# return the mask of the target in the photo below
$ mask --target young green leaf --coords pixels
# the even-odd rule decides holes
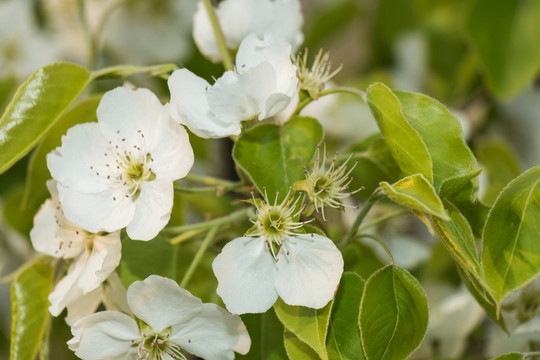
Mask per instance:
[[[360,306],[359,324],[364,353],[367,360],[393,360],[406,359],[420,344],[425,335],[428,322],[428,311],[427,300],[423,290],[417,280],[405,270],[394,265],[389,265],[373,274],[366,282],[364,292]]]
[[[441,201],[432,186],[423,175],[416,174],[408,176],[391,185],[386,182],[381,182],[380,185],[387,197],[398,204],[408,207],[408,208],[435,216],[445,220],[450,220]]]
[[[97,107],[101,98],[101,94],[85,100],[79,103],[61,117],[58,121],[48,132],[43,140],[32,154],[28,166],[28,172],[23,202],[23,207],[32,209],[36,208],[50,196],[45,184],[46,180],[50,178],[50,174],[47,167],[46,158],[47,154],[61,144],[61,138],[67,131],[71,127],[79,123],[97,121],[96,112]]]
[[[323,135],[322,127],[316,119],[305,117],[295,117],[281,126],[266,124],[256,126],[240,136],[233,149],[233,158],[241,169],[247,173],[260,192],[266,187],[270,199],[273,200],[276,192],[280,192],[282,200],[294,182],[305,178],[304,167],[312,158],[317,146],[321,142]]]
[[[493,359],[491,360],[524,360],[525,358],[526,357],[522,354],[516,353],[508,353],[510,354],[506,354]]]
[[[29,152],[32,148],[44,135],[80,94],[90,81],[90,73],[85,69],[77,65],[68,63],[58,63],[49,65],[38,70],[23,84],[19,88],[0,119],[0,174]]]
[[[498,303],[507,295],[527,283],[540,273],[540,220],[540,170],[540,166],[532,168],[509,183],[503,190],[495,202],[488,216],[483,233],[482,256],[482,264],[487,285],[493,290],[493,294]]]
[[[326,347],[326,340],[333,300],[322,309],[315,309],[299,306],[291,306],[286,304],[279,298],[274,305],[274,309],[278,318],[282,322],[286,329],[290,331],[302,341],[308,345],[324,360],[328,359]]]
[[[477,54],[488,85],[495,94],[502,97],[510,97],[515,95],[532,83],[540,68],[540,48],[538,44],[538,34],[540,34],[540,2],[532,0],[497,1],[487,0],[476,0],[472,4],[468,13],[465,18],[465,29]]]
[[[358,323],[354,320],[358,318],[360,303],[362,296],[365,281],[359,276],[353,273],[344,273],[341,280],[339,288],[334,301],[327,338],[327,344],[328,356],[330,360],[364,360]]]
[[[431,158],[427,148],[419,134],[408,122],[404,116],[399,100],[387,86],[381,83],[374,83],[367,90],[367,100],[372,113],[377,122],[387,144],[391,151],[392,155],[405,175],[421,174],[425,176],[428,181],[433,182],[433,172]]]
[[[12,314],[10,356],[10,360],[26,360],[35,358],[42,343],[47,324],[50,320],[48,295],[51,292],[54,270],[50,263],[45,259],[31,264],[22,270],[14,279],[11,286],[11,310]]]
[[[313,349],[305,343],[300,340],[292,333],[286,330],[285,329],[284,336],[284,343],[288,358],[291,360],[301,359],[304,360],[319,360],[321,359]]]

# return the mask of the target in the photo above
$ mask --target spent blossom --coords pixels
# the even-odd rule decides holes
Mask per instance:
[[[62,138],[62,145],[47,155],[47,164],[53,177],[58,183],[59,198],[67,219],[91,232],[111,232],[127,227],[127,233],[132,239],[147,240],[154,238],[169,220],[173,203],[173,181],[184,177],[193,165],[194,157],[185,129],[169,118],[168,105],[163,106],[154,94],[146,89],[128,89],[120,87],[104,94],[97,110],[98,122],[81,124],[72,127]]]
[[[327,82],[329,81],[341,70],[342,66],[340,66],[332,71],[331,68],[332,66],[329,60],[330,55],[329,51],[324,51],[320,49],[313,62],[311,68],[308,64],[308,51],[306,48],[302,53],[297,56],[296,63],[298,68],[300,88],[308,92],[309,96],[314,99],[318,99],[321,91],[323,90]]]
[[[235,51],[243,39],[251,33],[261,37],[268,32],[281,37],[291,44],[295,51],[303,41],[303,34],[301,29],[303,24],[303,17],[299,0],[228,0],[220,2],[215,10],[216,16],[222,30],[227,48]],[[214,61],[221,61],[221,56],[209,17],[203,2],[199,1],[194,17],[193,30],[194,41],[202,54]]]
[[[229,360],[234,358],[234,351],[245,355],[250,347],[251,342],[246,329],[239,316],[233,315],[212,303],[204,303],[185,289],[181,288],[172,280],[155,275],[151,275],[143,281],[136,281],[128,289],[127,294],[128,304],[136,319],[115,310],[100,312],[81,319],[72,328],[73,337],[68,343],[69,347],[79,357],[85,360],[129,359],[133,358],[153,360],[164,359],[186,359],[186,352],[205,359]]]
[[[285,109],[297,92],[298,79],[296,75],[297,68],[291,61],[291,46],[282,39],[266,32],[262,40],[253,33],[243,40],[236,57],[236,67],[234,71],[227,71],[211,85],[206,81],[186,69],[177,70],[170,76],[168,83],[171,94],[171,116],[180,123],[185,125],[196,135],[206,138],[216,138],[239,134],[241,130],[241,121],[255,119],[262,120],[273,116]]]
[[[279,205],[275,200],[272,205],[265,193],[265,200],[254,200],[257,210],[257,218],[251,231],[243,237],[235,239],[227,244],[213,262],[213,270],[218,280],[217,292],[230,312],[239,314],[266,312],[280,296],[286,304],[318,308],[324,307],[333,297],[343,271],[343,257],[330,238],[314,233],[301,233],[304,222],[297,220],[303,208],[297,209],[298,199],[293,201],[290,192]]]

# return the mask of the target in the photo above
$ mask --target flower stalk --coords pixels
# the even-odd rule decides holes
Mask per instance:
[[[231,55],[227,49],[223,32],[220,26],[213,6],[211,0],[203,0],[204,5],[213,29],[217,44],[221,54],[224,66],[226,70],[233,70],[234,66]]]

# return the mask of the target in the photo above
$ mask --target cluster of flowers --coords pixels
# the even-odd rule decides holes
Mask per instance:
[[[217,290],[231,314],[213,304],[205,304],[171,280],[154,275],[132,284],[126,293],[114,272],[121,259],[120,233],[124,227],[130,239],[147,241],[156,237],[169,221],[173,204],[173,182],[187,175],[195,160],[184,125],[193,133],[204,138],[216,138],[239,134],[244,120],[269,118],[284,110],[299,89],[298,69],[291,59],[292,45],[281,36],[292,37],[296,46],[303,39],[298,30],[302,23],[297,0],[227,0],[217,9],[229,46],[238,47],[235,70],[227,71],[212,84],[185,69],[176,70],[168,80],[171,97],[170,103],[163,105],[150,90],[120,87],[105,93],[97,109],[98,122],[73,126],[62,139],[62,145],[47,155],[47,164],[53,178],[48,184],[52,197],[44,203],[36,215],[30,236],[35,249],[57,258],[71,259],[70,267],[49,296],[51,315],[58,316],[66,307],[74,338],[67,344],[82,359],[124,358],[136,353],[141,359],[184,358],[183,350],[204,358],[233,359],[234,351],[244,354],[250,349],[250,338],[238,314],[266,312],[280,296],[287,304],[321,308],[332,299],[343,271],[343,258],[332,240],[318,234],[302,234],[297,201],[289,194],[281,204],[271,203],[266,193],[263,200],[253,200],[258,212],[254,227],[247,234],[228,243],[214,261],[213,269],[219,283]],[[342,166],[325,173],[324,165],[317,162],[313,183],[326,176],[333,180],[324,188],[326,201],[320,200],[317,209],[338,204],[347,175]],[[208,19],[200,3],[195,18],[195,39],[209,57],[217,59],[216,44],[207,36]],[[254,9],[249,19],[258,25],[267,24],[264,29],[233,29],[225,18],[247,4],[262,6],[267,10]],[[293,31],[286,27],[272,29],[270,20],[252,16],[271,16],[281,9],[288,14],[298,14]],[[102,301],[109,311],[94,313]],[[239,45],[232,40],[245,34]]]

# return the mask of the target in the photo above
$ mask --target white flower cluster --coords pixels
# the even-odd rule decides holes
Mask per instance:
[[[154,275],[132,284],[126,294],[114,272],[121,259],[120,233],[124,228],[130,239],[147,241],[156,237],[169,221],[173,204],[173,182],[186,176],[194,163],[194,155],[184,126],[202,138],[217,138],[240,134],[243,121],[272,117],[287,107],[299,89],[297,70],[290,51],[302,41],[300,8],[298,0],[228,0],[220,3],[217,12],[230,47],[238,47],[235,69],[226,72],[211,84],[186,69],[175,70],[168,81],[172,101],[164,105],[149,89],[120,87],[105,93],[97,109],[97,122],[75,125],[62,138],[62,144],[47,156],[47,164],[53,178],[48,184],[52,197],[45,202],[36,216],[31,236],[35,248],[54,257],[67,259],[69,269],[50,295],[50,312],[56,317],[67,307],[74,337],[68,344],[80,358],[91,360],[130,358],[137,356],[141,359],[185,359],[184,351],[207,359],[233,359],[235,351],[244,354],[250,349],[250,339],[241,319],[212,304],[205,304],[171,280]],[[298,222],[297,200],[288,195],[281,204],[270,204],[265,193],[265,201],[255,200],[258,218],[252,232],[227,244],[215,260],[213,268],[219,283],[217,291],[230,311],[235,314],[264,312],[280,297],[288,304],[320,308],[326,305],[334,295],[343,271],[343,260],[339,251],[331,240],[322,235],[302,233],[303,222]],[[209,44],[204,8],[200,3],[195,17],[194,36],[198,45]],[[253,26],[230,27],[225,24],[239,24],[238,20],[225,19],[247,6],[253,11],[249,16]],[[91,315],[102,301],[109,310]],[[287,22],[285,27],[272,21],[274,17]],[[200,49],[211,57],[212,51]],[[110,294],[121,294],[112,300]]]

